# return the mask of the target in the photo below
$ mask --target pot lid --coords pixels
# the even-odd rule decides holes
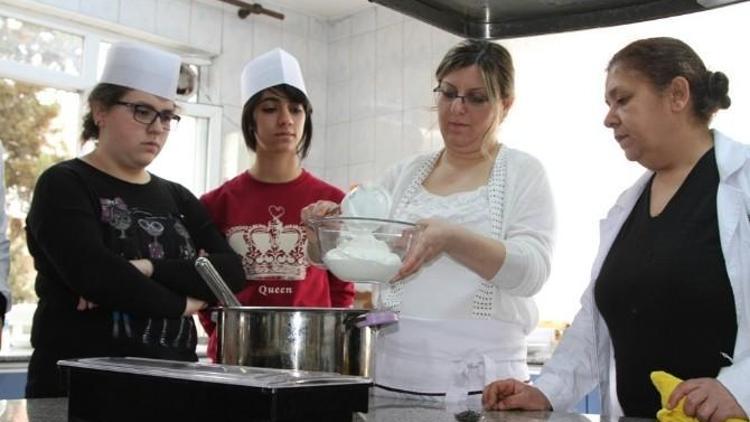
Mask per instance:
[[[191,381],[256,387],[273,391],[279,389],[322,386],[371,384],[371,380],[367,378],[328,372],[323,372],[213,364],[196,363],[179,361],[126,357],[100,357],[65,360],[59,361],[58,365],[65,367],[78,368],[116,373],[132,374],[144,376],[172,378]]]

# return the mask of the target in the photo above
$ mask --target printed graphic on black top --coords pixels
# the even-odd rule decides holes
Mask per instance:
[[[110,248],[124,258],[129,260],[146,259],[157,261],[172,256],[187,260],[195,259],[197,255],[196,249],[186,228],[179,217],[171,215],[157,215],[147,210],[135,207],[131,208],[122,198],[100,198],[102,222],[108,225],[111,231]],[[195,343],[192,317],[184,317],[178,320],[171,320],[163,318],[139,320],[124,312],[112,311],[112,338],[130,343],[139,342],[145,345],[159,345],[164,347],[183,348],[193,348]]]

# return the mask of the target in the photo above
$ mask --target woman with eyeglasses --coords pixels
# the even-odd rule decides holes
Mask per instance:
[[[111,46],[101,79],[88,96],[90,111],[84,118],[82,141],[96,140],[95,150],[83,156],[56,164],[44,171],[37,181],[26,224],[28,246],[38,272],[35,287],[39,300],[33,321],[31,340],[34,349],[29,365],[26,396],[30,398],[64,396],[66,392],[55,363],[61,359],[101,356],[128,356],[196,361],[196,331],[192,316],[216,298],[192,266],[197,256],[207,256],[231,287],[237,291],[243,281],[241,263],[196,197],[180,185],[149,173],[145,168],[156,158],[179,119],[174,101],[180,65],[179,56],[146,46],[121,43]]]
[[[424,230],[412,252],[405,260],[396,281],[381,286],[380,297],[383,306],[400,314],[399,324],[379,330],[376,344],[375,382],[377,395],[405,395],[430,400],[466,401],[469,395],[478,402],[482,388],[499,374],[521,380],[528,380],[525,337],[537,324],[537,309],[532,298],[543,286],[549,275],[555,221],[551,191],[542,165],[537,159],[500,141],[498,130],[514,101],[514,71],[510,53],[500,45],[488,41],[466,40],[450,50],[437,68],[436,108],[444,146],[440,151],[417,156],[393,167],[380,182],[393,196],[392,218],[419,223]],[[317,204],[306,211],[309,216],[327,213],[326,204]]]

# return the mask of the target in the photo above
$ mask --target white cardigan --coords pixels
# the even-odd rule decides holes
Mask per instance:
[[[503,146],[498,154],[488,182],[491,232],[484,234],[505,244],[507,256],[505,262],[492,279],[478,285],[476,304],[473,319],[496,319],[501,312],[497,307],[511,298],[515,321],[508,321],[521,325],[527,333],[536,325],[538,318],[536,306],[530,298],[542,288],[550,273],[555,222],[554,207],[551,190],[543,166],[536,158],[522,151]],[[391,217],[398,215],[407,202],[414,197],[418,189],[429,175],[442,152],[422,154],[397,164],[386,173],[380,182],[392,194],[393,206]]]
[[[467,221],[451,221],[504,243],[507,253],[505,263],[490,280],[486,280],[445,254],[422,267],[420,271],[404,280],[381,286],[380,297],[382,306],[401,313],[399,323],[380,330],[375,343],[375,381],[377,385],[413,392],[445,394],[446,402],[465,400],[470,391],[479,391],[494,379],[511,377],[528,380],[525,337],[538,322],[538,312],[532,296],[540,290],[549,275],[554,226],[554,211],[551,191],[542,164],[531,155],[503,146],[497,156],[485,190],[480,188],[466,213]],[[419,197],[424,180],[429,176],[441,153],[437,152],[418,156],[396,165],[380,181],[391,193],[394,201],[391,218],[425,217]],[[465,195],[449,195],[440,200],[447,209],[453,201],[459,202],[473,194],[467,191]],[[440,216],[446,209],[439,209],[434,214]]]
[[[579,400],[598,385],[601,391],[603,413],[614,417],[622,415],[616,392],[616,377],[610,337],[605,323],[595,304],[593,288],[609,249],[653,173],[648,171],[630,188],[621,195],[605,219],[600,222],[600,244],[598,253],[593,265],[590,284],[581,298],[581,308],[552,357],[545,365],[535,384],[547,397],[555,410],[571,410]],[[735,301],[738,327],[732,365],[721,369],[717,378],[733,395],[746,412],[750,414],[750,146],[733,141],[717,131],[713,131],[715,154],[720,178],[717,195],[717,209],[721,246]]]

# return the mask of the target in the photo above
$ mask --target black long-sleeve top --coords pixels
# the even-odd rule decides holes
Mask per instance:
[[[716,203],[719,175],[713,148],[698,162],[660,214],[654,217],[650,215],[651,181],[647,185],[615,240],[603,265],[595,286],[595,299],[611,335],[615,358],[618,399],[626,416],[652,417],[661,406],[659,394],[650,383],[649,373],[661,369],[683,379],[716,377],[722,367],[730,364],[737,337],[737,316],[734,298],[720,242]]]
[[[32,328],[32,345],[51,357],[65,358],[104,355],[123,355],[188,360],[195,360],[196,336],[192,318],[182,318],[188,296],[215,303],[215,297],[192,265],[203,250],[233,291],[241,290],[245,280],[240,259],[213,224],[200,202],[184,187],[153,175],[147,184],[135,184],[123,181],[100,171],[77,158],[54,165],[42,174],[37,183],[27,221],[27,242],[38,272],[35,286],[39,301]],[[150,259],[154,268],[152,277],[146,277],[128,261],[136,259]],[[99,306],[83,312],[75,309],[80,297]]]

